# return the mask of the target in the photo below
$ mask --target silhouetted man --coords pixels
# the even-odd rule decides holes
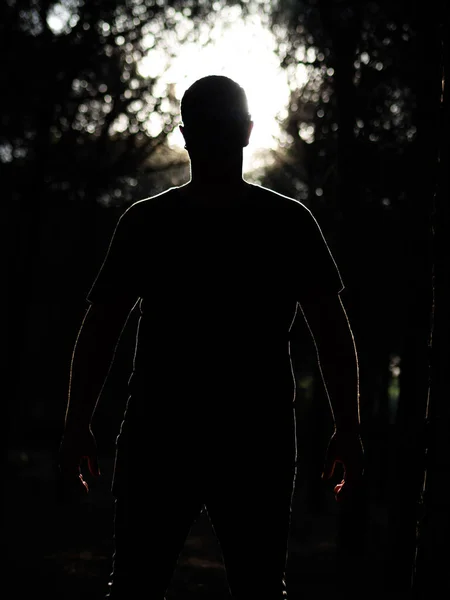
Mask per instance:
[[[145,592],[152,598],[163,598],[191,525],[205,504],[222,548],[230,590],[235,598],[281,598],[286,595],[284,577],[296,454],[294,410],[295,386],[289,351],[289,332],[299,306],[313,334],[320,358],[321,369],[332,406],[336,429],[328,447],[325,475],[330,476],[337,460],[345,464],[345,482],[335,490],[338,497],[362,474],[362,448],[359,436],[358,381],[357,361],[352,334],[339,295],[344,285],[313,214],[299,202],[242,180],[242,156],[253,126],[243,89],[227,77],[210,76],[197,81],[186,92],[181,103],[182,131],[191,160],[191,179],[187,184],[135,203],[120,217],[104,263],[87,298],[90,304],[78,337],[71,367],[70,397],[61,452],[61,467],[64,477],[83,480],[79,463],[87,457],[91,473],[98,473],[95,440],[89,424],[121,330],[132,308],[139,302],[140,317],[128,403],[118,440],[113,489],[116,500],[114,565],[110,593],[112,598],[136,598]]]

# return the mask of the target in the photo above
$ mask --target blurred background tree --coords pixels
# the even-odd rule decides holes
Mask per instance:
[[[136,0],[89,2],[74,0],[50,1],[44,0],[3,2],[0,9],[3,88],[1,98],[0,164],[3,196],[11,216],[8,247],[10,254],[11,380],[20,406],[19,429],[13,427],[14,436],[23,429],[23,420],[52,405],[51,392],[62,373],[57,358],[66,355],[75,338],[67,339],[67,318],[71,333],[84,308],[82,302],[98,267],[119,214],[129,202],[160,191],[182,177],[186,178],[187,158],[185,152],[168,147],[167,137],[177,124],[179,108],[171,87],[161,83],[162,68],[154,77],[142,72],[142,59],[150,49],[164,56],[164,65],[169,64],[174,49],[197,36],[195,24],[207,9],[202,2],[157,2]],[[59,349],[52,356],[52,383],[37,357],[51,348]],[[61,402],[67,377],[66,373],[55,389]],[[45,397],[34,397],[38,390],[45,390]]]
[[[299,61],[308,62],[309,77],[305,87],[293,91],[284,127],[288,137],[287,152],[281,153],[273,171],[267,175],[268,185],[289,181],[318,216],[337,258],[346,284],[345,300],[356,339],[360,360],[362,421],[367,460],[366,478],[370,483],[371,506],[386,507],[390,530],[387,575],[391,591],[405,592],[411,584],[416,543],[416,523],[423,510],[420,490],[425,472],[427,409],[429,381],[433,245],[432,233],[433,201],[438,177],[439,125],[442,74],[443,4],[437,1],[425,9],[419,2],[364,2],[313,0],[303,2],[279,2],[271,15],[279,30],[279,53],[286,69],[294,68]],[[377,509],[369,519],[375,528],[366,532],[369,506],[360,496],[341,519],[343,555],[347,549],[347,567],[360,566],[365,545],[364,534],[371,536],[371,545],[380,534]],[[361,568],[353,582],[356,590],[375,583]],[[312,403],[321,412],[323,401]],[[383,468],[391,460],[391,469]]]

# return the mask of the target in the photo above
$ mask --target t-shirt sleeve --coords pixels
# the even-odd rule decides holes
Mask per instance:
[[[317,221],[309,209],[301,204],[302,213],[298,216],[301,221],[298,225],[298,236],[296,236],[300,243],[300,248],[295,243],[298,263],[297,275],[298,279],[298,291],[299,301],[303,298],[326,294],[338,294],[343,291],[344,285],[338,267]]]
[[[131,206],[120,217],[112,236],[106,256],[87,297],[88,303],[105,303],[119,300],[124,301],[135,302],[139,296],[136,273],[138,256],[137,249],[137,239],[138,235],[136,224],[135,212]]]

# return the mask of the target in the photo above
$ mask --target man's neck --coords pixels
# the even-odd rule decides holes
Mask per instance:
[[[223,190],[231,190],[242,189],[246,185],[242,175],[242,167],[243,161],[242,152],[234,155],[214,161],[209,159],[204,160],[191,156],[191,179],[190,184],[192,189],[194,188],[200,191],[203,189],[209,191],[214,188],[217,192]]]
[[[204,206],[229,207],[238,205],[248,196],[250,185],[241,177],[229,180],[225,177],[221,177],[204,179],[200,178],[194,180],[193,178],[181,188],[182,195],[193,200],[195,205]]]
[[[203,190],[208,193],[213,189],[217,193],[222,193],[226,194],[234,191],[243,189],[248,185],[243,178],[241,173],[238,177],[232,177],[228,174],[217,174],[217,176],[196,176],[192,173],[190,182],[189,183],[191,190],[195,190],[201,194]]]

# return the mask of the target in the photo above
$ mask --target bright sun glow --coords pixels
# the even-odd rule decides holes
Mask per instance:
[[[168,84],[173,87],[176,98],[180,100],[185,90],[199,78],[209,75],[224,75],[230,77],[242,86],[246,92],[254,126],[249,145],[244,151],[244,172],[254,171],[270,161],[270,149],[276,149],[281,132],[277,119],[286,117],[290,90],[300,89],[308,79],[307,67],[300,61],[294,69],[282,69],[276,51],[275,37],[265,23],[264,15],[253,14],[244,19],[239,5],[215,8],[213,3],[214,21],[197,25],[199,29],[199,41],[177,43],[172,31],[166,31],[166,42],[169,53],[156,44],[152,32],[152,23],[146,37],[149,50],[137,68],[143,77],[155,77],[157,82],[153,89],[160,97],[165,97]],[[78,16],[72,15],[63,4],[56,4],[49,12],[47,23],[55,34],[60,34],[68,23],[76,24]],[[145,124],[149,135],[157,135],[164,125],[162,114],[153,113]],[[189,34],[194,27],[194,23],[180,12],[178,16],[178,32]],[[168,137],[169,144],[174,147],[184,147],[184,142],[180,131],[177,127]],[[121,114],[114,126],[118,131],[127,128],[127,118]],[[154,34],[161,32],[161,25],[155,22]],[[166,98],[161,105],[163,110],[169,106]]]
[[[290,85],[297,87],[305,83],[307,75],[304,66],[300,64],[295,75],[295,82],[288,80],[288,74],[280,67],[279,60],[275,52],[275,40],[273,35],[256,14],[250,19],[245,20],[234,17],[232,23],[218,24],[214,29],[211,42],[203,47],[195,43],[184,44],[175,58],[166,66],[165,71],[160,80],[161,84],[175,84],[175,96],[180,99],[187,88],[199,78],[209,75],[224,75],[230,77],[242,86],[246,92],[250,111],[254,126],[249,146],[244,152],[244,171],[252,170],[264,163],[264,151],[277,147],[276,139],[280,131],[276,116],[284,116],[289,98]],[[166,57],[151,50],[140,66],[140,72],[144,75],[156,75]],[[169,136],[169,144],[182,147],[184,143],[181,133],[178,128]]]

